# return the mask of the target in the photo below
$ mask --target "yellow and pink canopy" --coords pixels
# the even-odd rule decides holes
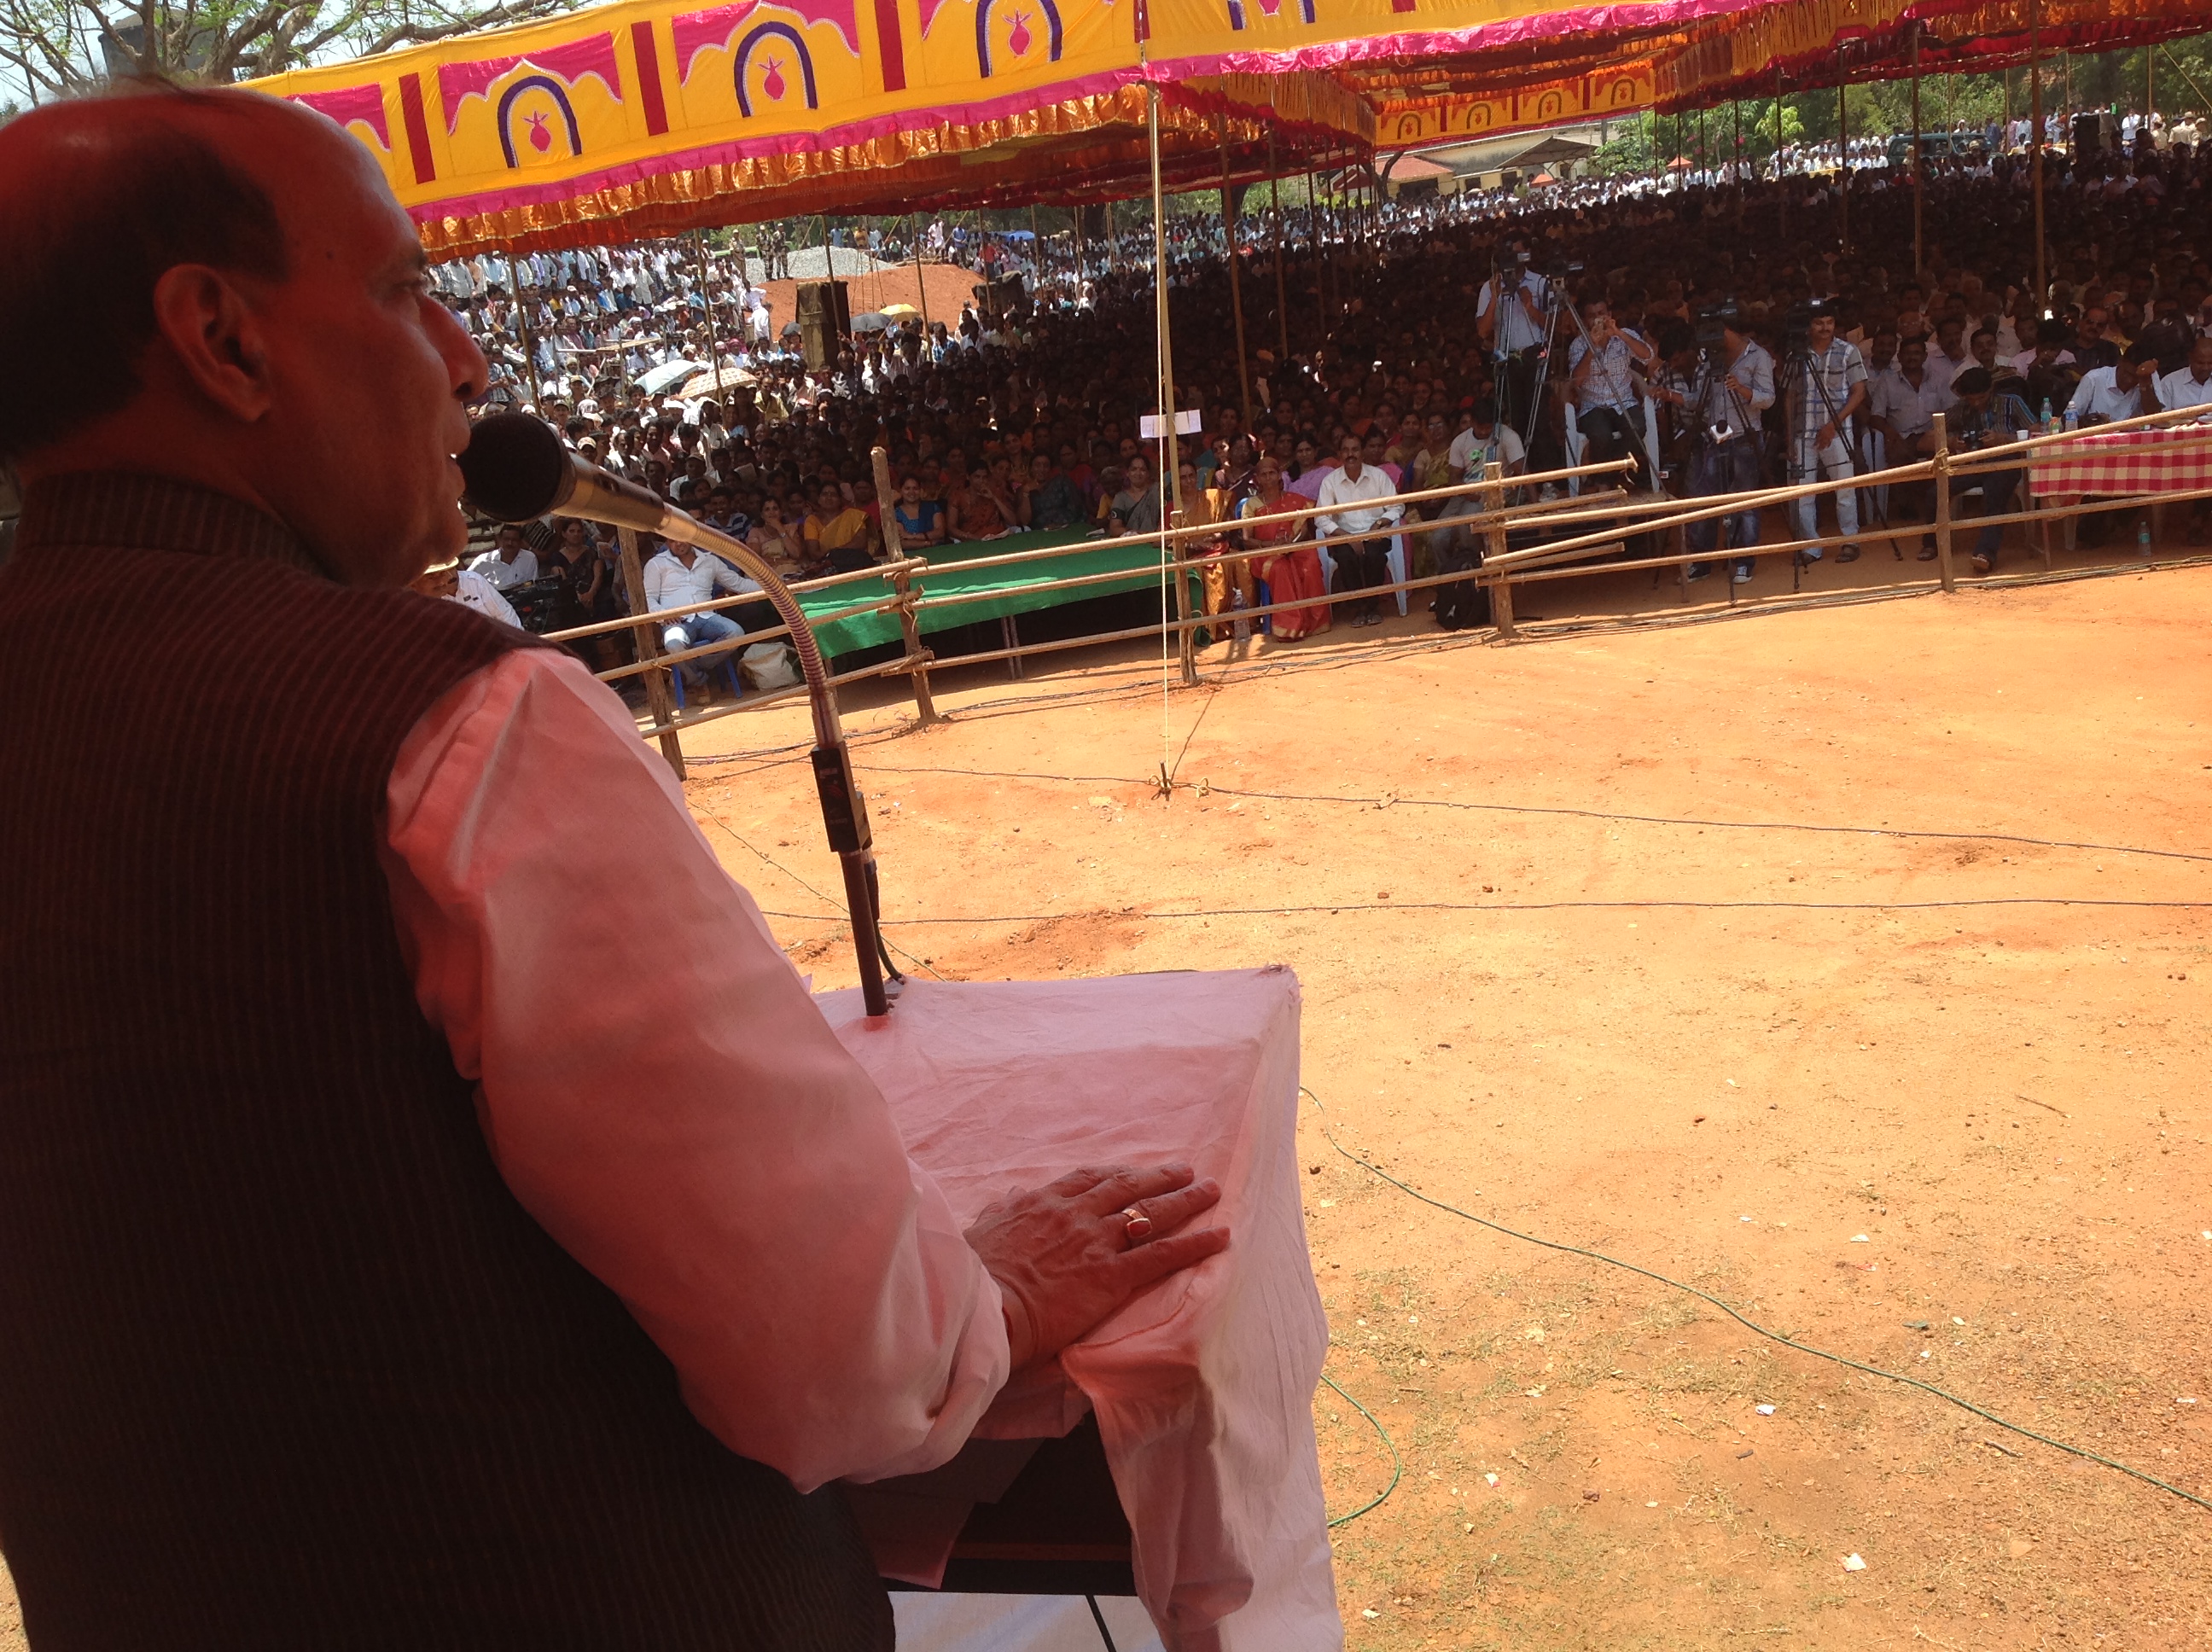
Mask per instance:
[[[275,77],[255,84],[322,111],[370,148],[434,253],[588,243],[824,210],[878,212],[1127,197],[1149,181],[1148,88],[1158,88],[1164,173],[1169,189],[1332,165],[1374,152],[1770,90],[1775,65],[1796,64],[1796,87],[1899,70],[1907,21],[1918,18],[1931,55],[1984,59],[2037,21],[2047,49],[2069,38],[2108,45],[2186,31],[2191,0],[2057,0],[2029,21],[2030,0],[1672,0],[1564,6],[1545,0],[629,0],[545,21]]]

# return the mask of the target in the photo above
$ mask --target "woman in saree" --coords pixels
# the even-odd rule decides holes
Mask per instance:
[[[1312,544],[1297,543],[1307,536],[1307,523],[1287,515],[1304,502],[1285,489],[1281,466],[1271,453],[1260,459],[1255,467],[1254,490],[1244,498],[1240,512],[1245,548],[1257,551],[1280,546],[1275,554],[1254,560],[1255,576],[1268,585],[1270,604],[1298,603],[1304,605],[1279,610],[1271,616],[1271,634],[1279,640],[1296,640],[1328,630],[1331,612],[1319,552]]]

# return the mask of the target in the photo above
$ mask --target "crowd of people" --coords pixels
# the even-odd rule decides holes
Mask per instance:
[[[2046,155],[2046,287],[2037,291],[2027,157],[2005,149],[1931,163],[1923,179],[1924,258],[1914,270],[1914,190],[1905,169],[1876,165],[1713,187],[1616,181],[1604,199],[1455,197],[1287,213],[1280,228],[1287,313],[1275,312],[1277,224],[1263,212],[1238,222],[1244,376],[1219,219],[1179,215],[1168,267],[1178,404],[1200,416],[1171,473],[1139,423],[1157,398],[1150,261],[1096,242],[1011,314],[975,303],[925,332],[917,319],[853,340],[835,361],[814,367],[744,327],[678,251],[563,254],[538,293],[566,287],[586,325],[679,309],[713,374],[656,393],[629,371],[511,374],[501,394],[535,407],[578,449],[738,536],[787,577],[862,568],[885,553],[885,510],[909,550],[1025,533],[1147,533],[1176,508],[1223,529],[1210,548],[1262,554],[1215,571],[1208,589],[1218,605],[1304,603],[1268,627],[1278,641],[1377,617],[1388,575],[1445,574],[1471,549],[1450,527],[1473,495],[1376,507],[1398,492],[1471,488],[1494,462],[1510,475],[1622,457],[1631,488],[1709,497],[1814,476],[1868,482],[1833,494],[1841,561],[1883,539],[1899,558],[1929,556],[1929,489],[1882,484],[1880,472],[1927,452],[1939,411],[1955,447],[1978,448],[2068,419],[2079,425],[2212,402],[2212,152],[2142,141],[2132,152]],[[562,625],[618,616],[629,598],[592,529],[543,522],[523,535],[538,569],[488,544],[478,569],[495,587],[556,587],[549,611]],[[1816,520],[1804,501],[1777,524],[1749,510],[1691,527],[1692,578],[1719,571],[1748,580],[1762,531],[1811,537]],[[2001,514],[2020,483],[2017,470],[1978,478],[1984,513]],[[878,499],[868,455],[889,452],[896,498]],[[1978,533],[1972,566],[1997,566],[2005,533]],[[654,589],[697,602],[707,587],[690,574]],[[1270,519],[1309,503],[1327,508],[1308,523]],[[2199,505],[2186,530],[2201,544],[2207,524]],[[671,626],[672,647],[702,629]]]

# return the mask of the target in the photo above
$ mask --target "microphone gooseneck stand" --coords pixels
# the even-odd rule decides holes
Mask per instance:
[[[639,486],[597,467],[564,447],[550,427],[532,415],[511,412],[479,420],[460,460],[470,506],[501,523],[528,522],[556,512],[693,544],[730,561],[757,582],[790,632],[808,693],[815,738],[811,757],[830,845],[841,864],[866,1015],[880,1017],[889,1012],[871,829],[862,794],[855,780],[833,687],[815,638],[795,598],[781,578],[752,549]]]

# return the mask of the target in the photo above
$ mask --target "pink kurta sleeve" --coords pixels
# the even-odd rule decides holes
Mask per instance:
[[[554,1238],[619,1296],[678,1370],[690,1409],[732,1450],[780,1469],[804,1491],[838,1476],[869,1479],[931,1468],[956,1451],[1005,1380],[1008,1357],[999,1294],[933,1181],[909,1162],[879,1090],[834,1036],[748,894],[718,864],[667,768],[642,744],[621,701],[567,655],[532,649],[510,654],[452,689],[410,733],[390,777],[385,857],[399,932],[424,1012],[447,1038],[458,1071],[477,1084],[482,1126],[506,1183]]]

